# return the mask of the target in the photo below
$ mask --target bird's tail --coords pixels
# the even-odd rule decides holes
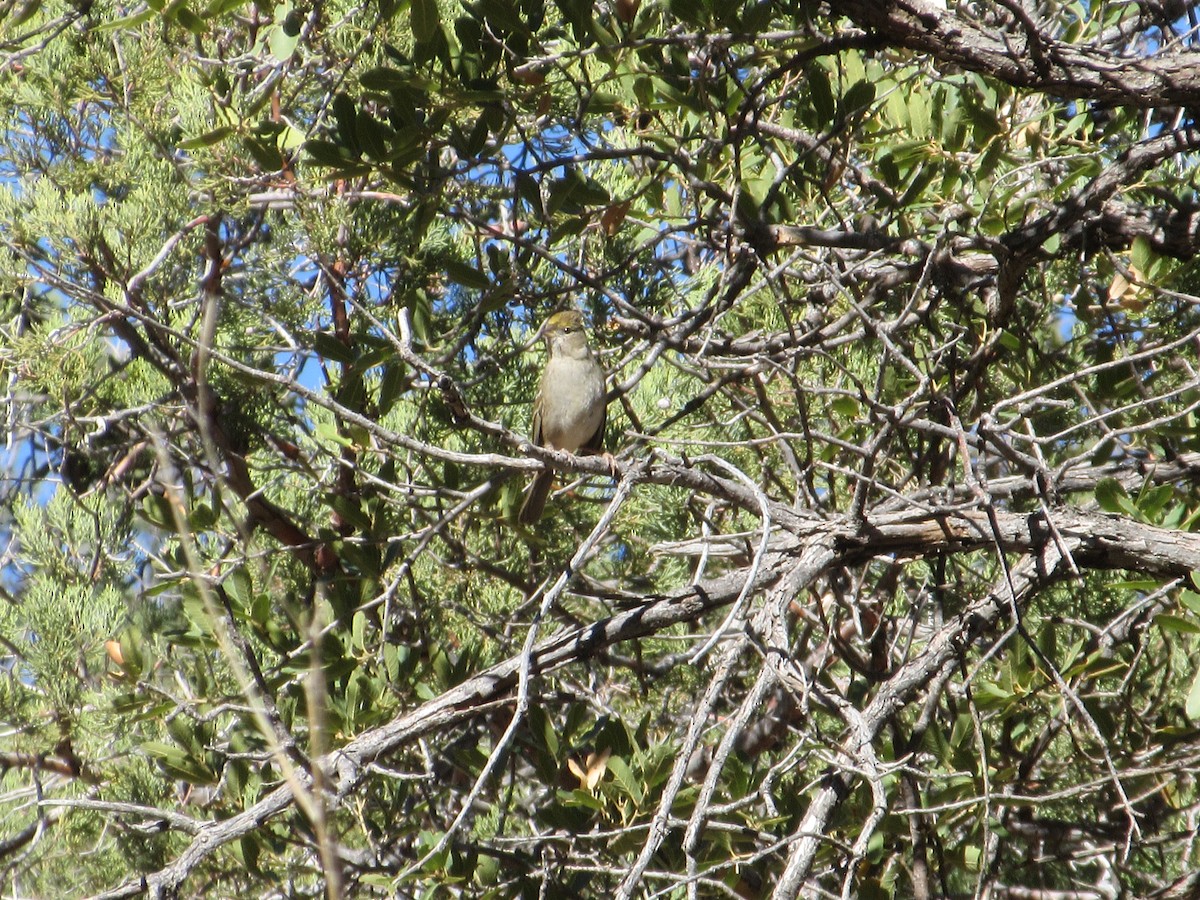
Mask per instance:
[[[544,470],[535,477],[520,511],[518,520],[521,525],[530,525],[536,523],[541,517],[554,481],[554,472],[550,470]]]

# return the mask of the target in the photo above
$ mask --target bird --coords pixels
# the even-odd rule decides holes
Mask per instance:
[[[589,346],[587,331],[583,315],[578,310],[570,309],[552,314],[544,323],[540,333],[546,345],[547,358],[538,393],[532,409],[531,436],[534,445],[571,453],[580,451],[603,452],[607,402],[604,370]],[[553,470],[547,467],[535,477],[519,513],[518,520],[521,525],[535,524],[541,517],[555,477]]]

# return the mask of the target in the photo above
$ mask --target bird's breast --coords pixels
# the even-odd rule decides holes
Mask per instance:
[[[553,449],[575,452],[594,436],[603,421],[605,388],[602,372],[591,359],[557,359],[554,365],[547,368],[544,380],[543,396],[556,399],[543,402],[541,426],[543,443]]]

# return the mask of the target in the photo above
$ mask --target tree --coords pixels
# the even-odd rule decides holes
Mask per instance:
[[[0,152],[6,418],[0,860],[13,896],[823,896],[1162,897],[1194,895],[1200,594],[1197,251],[1195,6],[1179,3],[756,2],[520,0],[132,5],[25,0],[0,25],[6,139]],[[610,376],[609,461],[531,447],[524,430],[541,363],[533,338],[544,316],[569,305],[586,311]],[[537,529],[514,523],[524,483],[549,465],[564,485]]]

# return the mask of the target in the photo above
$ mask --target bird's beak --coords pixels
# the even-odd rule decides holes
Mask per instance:
[[[527,350],[537,345],[539,341],[544,340],[547,320],[543,320],[535,332],[527,342],[523,349]]]

